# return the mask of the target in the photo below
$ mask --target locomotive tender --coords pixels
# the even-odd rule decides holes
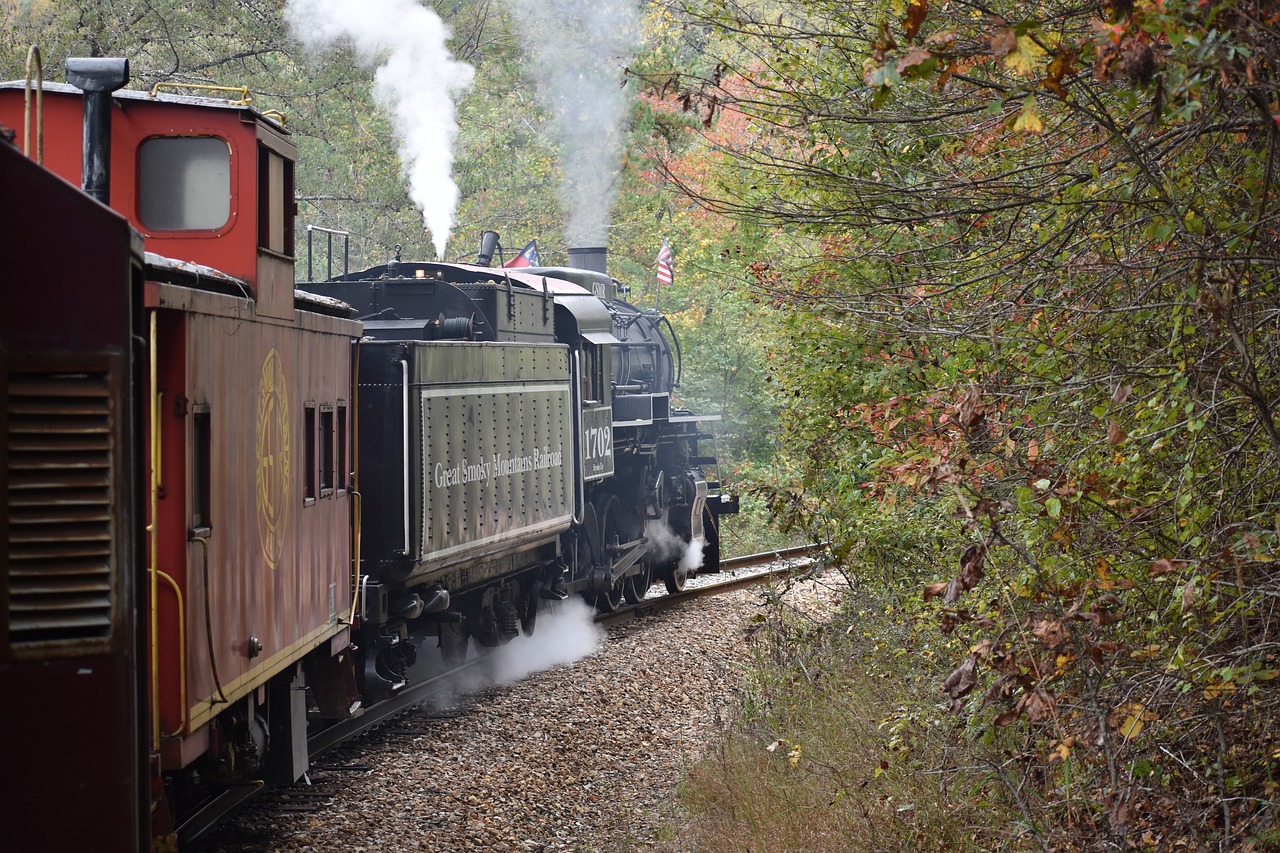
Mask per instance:
[[[27,696],[23,714],[6,701],[2,728],[10,760],[42,768],[37,787],[4,804],[5,841],[36,850],[60,814],[111,814],[65,827],[67,848],[132,850],[170,835],[182,814],[212,796],[258,781],[294,781],[308,768],[307,733],[357,714],[409,684],[420,650],[437,648],[445,665],[534,630],[540,608],[571,595],[583,595],[605,611],[642,598],[654,581],[678,591],[692,571],[718,569],[720,516],[737,510],[705,473],[715,458],[698,454],[707,420],[674,405],[680,358],[662,315],[628,305],[600,250],[571,251],[573,266],[506,270],[489,266],[498,236],[487,233],[476,264],[395,261],[328,281],[294,282],[294,147],[281,117],[239,100],[127,90],[124,60],[68,60],[69,85],[46,86],[42,118],[49,151],[43,169],[0,141],[0,179],[21,190],[32,216],[6,202],[1,239],[25,293],[0,322],[0,393],[5,397],[0,485],[7,507],[0,577],[0,683],[6,697]],[[0,126],[23,127],[25,97],[22,84],[0,84]],[[75,256],[45,269],[57,233],[74,226]],[[85,718],[105,720],[110,732],[89,732]]]

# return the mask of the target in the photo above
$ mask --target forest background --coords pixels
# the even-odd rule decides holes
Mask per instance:
[[[671,829],[694,850],[1098,849],[1279,850],[1280,490],[1280,284],[1277,280],[1278,4],[1185,0],[1048,2],[680,0],[625,7],[624,40],[587,49],[624,98],[607,187],[610,273],[633,286],[631,301],[667,312],[683,338],[685,403],[720,415],[721,476],[744,493],[745,523],[724,533],[731,551],[755,551],[788,536],[829,543],[824,577],[842,585],[847,603],[834,622],[762,615],[751,686],[719,745],[691,770],[683,797],[688,823]],[[392,255],[472,260],[482,230],[500,231],[507,257],[536,238],[545,264],[566,261],[564,105],[535,71],[563,63],[537,51],[567,33],[564,23],[603,3],[457,0],[427,4],[452,28],[448,48],[475,73],[457,81],[452,173],[459,193],[447,233],[427,233],[401,172],[395,122],[370,96],[377,54],[342,41],[304,51],[288,28],[283,0],[10,0],[0,7],[0,75],[22,78],[28,44],[39,43],[52,81],[67,55],[128,55],[136,88],[164,80],[249,86],[259,107],[283,111],[300,147],[298,223],[350,231],[353,268],[383,263]],[[676,252],[675,284],[658,288],[654,260],[664,237]],[[583,113],[570,123],[605,141],[604,126]]]

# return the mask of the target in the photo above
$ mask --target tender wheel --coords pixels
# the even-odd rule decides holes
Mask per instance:
[[[461,665],[464,661],[467,653],[468,637],[462,622],[446,622],[439,625],[439,646],[443,662],[448,667],[453,668]]]
[[[523,607],[520,616],[520,626],[522,633],[526,636],[532,636],[535,630],[537,613],[540,607],[542,584],[539,580],[532,585],[523,603]]]
[[[651,571],[646,563],[639,573],[624,578],[622,593],[627,602],[635,605],[645,598],[652,581]]]

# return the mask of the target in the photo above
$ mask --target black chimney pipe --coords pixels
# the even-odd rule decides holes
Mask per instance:
[[[82,187],[85,192],[105,205],[109,205],[110,189],[110,165],[112,92],[124,86],[129,80],[128,58],[68,58],[66,64],[67,82],[84,91],[82,157]]]
[[[490,266],[494,254],[499,244],[499,234],[491,230],[487,230],[482,233],[481,240],[480,250],[475,263],[480,266],[486,267]]]
[[[596,272],[607,275],[607,247],[581,247],[579,248],[569,248],[568,253],[570,267]]]

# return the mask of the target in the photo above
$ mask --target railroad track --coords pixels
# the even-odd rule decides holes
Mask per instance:
[[[743,572],[720,580],[688,586],[680,592],[648,597],[635,604],[622,607],[611,613],[596,616],[596,623],[611,625],[648,615],[699,598],[717,595],[783,577],[810,566],[820,546],[808,545],[730,558],[722,561],[720,572],[700,575],[698,579]],[[762,566],[773,567],[757,572],[745,572]]]
[[[695,599],[717,595],[780,578],[808,567],[821,546],[809,545],[723,559],[719,573],[707,573],[680,592],[660,594],[595,618],[597,624],[614,625],[679,606]],[[461,677],[487,663],[485,656],[477,656],[462,664],[407,686],[394,697],[369,708],[353,719],[333,725],[308,739],[308,750],[312,761],[343,744],[386,725],[410,710],[454,689]],[[180,843],[189,843],[201,838],[269,788],[259,782],[233,788],[210,800],[176,827]],[[308,802],[328,800],[323,783],[313,796],[301,794],[296,798]],[[709,582],[702,581],[715,575],[731,576]],[[321,770],[349,768],[324,766]],[[759,571],[748,571],[762,566],[769,567]],[[296,785],[282,790],[294,791]]]

